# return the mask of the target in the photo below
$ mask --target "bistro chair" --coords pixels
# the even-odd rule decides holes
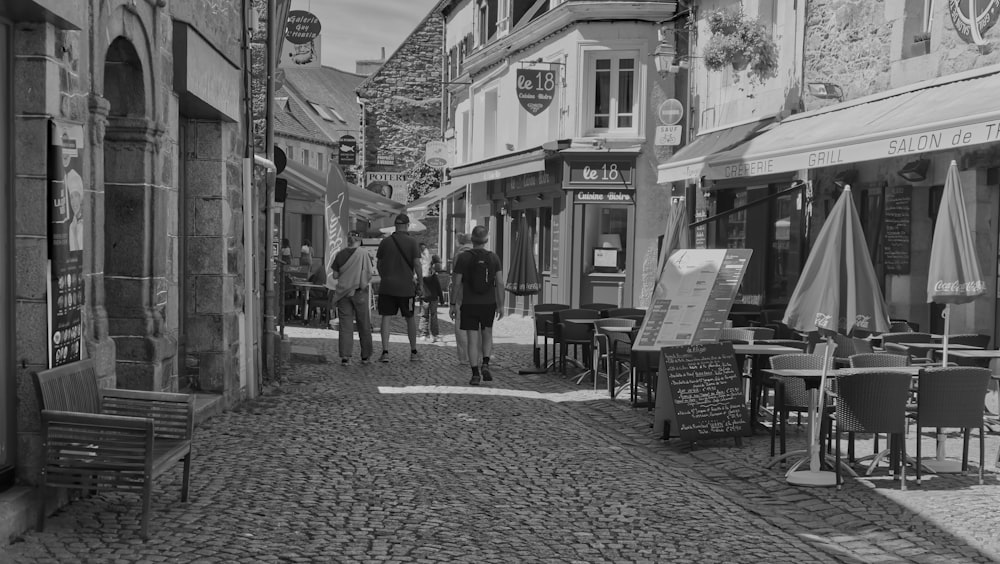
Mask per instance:
[[[733,303],[727,318],[733,322],[734,327],[745,327],[759,324],[761,313],[761,306],[753,304]]]
[[[627,316],[645,316],[646,310],[641,308],[625,307],[627,308],[613,308],[603,311],[602,313],[604,317],[613,318],[621,318]]]
[[[593,310],[600,312],[608,311],[609,310],[619,308],[618,304],[606,303],[589,303],[580,305],[580,309],[584,309]]]
[[[555,325],[551,314],[556,311],[570,309],[570,305],[553,303],[544,303],[542,304],[536,304],[533,308],[534,326],[533,349],[533,362],[536,367],[548,368],[549,348],[549,339],[555,339]],[[543,347],[540,352],[538,342],[539,337],[543,338]],[[553,352],[552,357],[555,359],[556,355],[553,344]],[[540,356],[544,355],[544,360],[540,364]]]
[[[755,337],[754,332],[744,326],[740,328],[721,328],[718,339],[720,342],[727,341],[736,344],[753,344]]]
[[[983,484],[985,460],[984,425],[984,399],[992,373],[989,369],[978,367],[933,367],[922,370],[918,378],[916,406],[911,406],[911,417],[915,422],[917,434],[916,455],[916,483],[921,485],[921,429],[927,427],[940,428],[960,428],[963,432],[963,448],[962,471],[968,471],[968,453],[970,438],[970,429],[977,428],[979,432],[979,466],[978,471],[979,485]]]
[[[800,414],[808,412],[809,404],[809,393],[803,380],[792,377],[773,376],[772,380],[774,384],[775,392],[774,408],[772,414],[771,437],[771,456],[775,456],[775,440],[780,421],[780,454],[786,454],[786,421],[791,411]],[[772,369],[823,369],[823,357],[812,354],[803,353],[776,355],[769,358],[770,364]],[[826,405],[831,406],[832,402],[828,400]]]
[[[774,328],[758,326],[744,328],[752,333],[754,342],[762,340],[770,340],[776,338],[776,332]]]
[[[988,349],[991,341],[991,336],[984,334],[957,334],[955,335],[949,335],[948,339],[950,344],[959,344],[977,347],[983,349]]]
[[[880,353],[860,353],[849,356],[849,364],[850,368],[879,368],[902,367],[911,365],[910,358],[906,355],[902,355],[882,352]]]
[[[898,457],[891,457],[890,473],[894,473],[897,463],[906,459],[905,443],[907,399],[909,395],[911,375],[895,372],[866,372],[851,374],[843,374],[837,377],[837,390],[834,413],[836,453],[836,483],[839,491],[843,482],[841,475],[841,449],[839,437],[841,433],[886,433],[897,440],[890,439],[891,451],[899,450]],[[899,465],[900,490],[906,490],[905,463]]]
[[[890,319],[890,332],[913,332],[918,331],[918,325],[902,319]]]
[[[565,322],[566,319],[593,320],[600,319],[599,311],[588,309],[565,309],[553,312],[553,320],[555,324],[555,342],[559,349],[558,355],[560,370],[564,375],[569,346],[574,348],[574,360],[579,358],[579,348],[584,347],[584,361],[586,362],[591,355],[593,343],[593,336],[594,329],[593,324]]]
[[[633,338],[632,330],[637,323],[632,319],[622,318],[606,318],[594,322],[595,331],[594,335],[593,352],[594,388],[597,389],[597,383],[602,363],[605,367],[609,393],[613,399],[616,394],[616,385],[617,379],[621,374],[613,353],[618,342],[624,342],[631,345]]]
[[[904,343],[929,343],[933,342],[931,333],[912,332],[897,332],[883,333],[881,336],[883,350],[897,354],[904,354],[909,355],[914,362],[918,362],[927,363],[928,359],[925,352],[921,351],[915,353],[911,353]]]
[[[852,342],[854,350],[854,354],[858,354],[873,353],[875,352],[874,348],[872,344],[868,339],[856,337],[852,337]]]
[[[855,353],[855,345],[852,338],[840,333],[833,334],[833,339],[836,344],[836,348],[834,352],[834,365],[840,367],[845,367],[849,365],[848,358]]]

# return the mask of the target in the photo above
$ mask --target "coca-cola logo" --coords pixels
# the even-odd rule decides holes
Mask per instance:
[[[986,284],[981,280],[977,280],[965,282],[955,281],[948,281],[938,280],[933,287],[935,292],[941,293],[975,295],[984,293],[986,290]]]
[[[819,328],[829,328],[832,320],[833,315],[823,313],[818,311],[815,316],[815,325]]]
[[[856,314],[854,326],[856,327],[868,329],[870,325],[871,316],[860,314]]]

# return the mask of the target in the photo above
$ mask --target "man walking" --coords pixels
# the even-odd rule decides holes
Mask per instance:
[[[373,266],[369,253],[358,250],[361,245],[361,238],[351,233],[347,240],[347,247],[336,254],[331,265],[331,270],[337,282],[331,301],[337,309],[339,320],[338,346],[342,365],[347,365],[353,353],[353,337],[355,322],[361,347],[361,364],[368,364],[373,351],[369,291],[369,285],[373,272]]]
[[[468,342],[468,355],[472,373],[470,385],[479,385],[480,381],[492,381],[492,376],[488,366],[493,346],[492,330],[494,319],[500,320],[503,315],[503,282],[501,274],[501,261],[495,253],[484,248],[488,240],[488,229],[484,226],[476,226],[471,233],[472,249],[459,255],[455,267],[455,295],[449,309],[449,315],[453,320],[458,315],[460,329],[465,331]]]
[[[381,242],[376,255],[380,277],[378,301],[378,313],[382,316],[381,329],[382,353],[379,360],[383,362],[389,362],[389,353],[388,348],[391,317],[398,312],[406,321],[407,333],[411,350],[410,361],[418,360],[418,353],[416,347],[416,320],[414,316],[414,310],[417,291],[421,283],[420,251],[417,243],[408,232],[410,220],[406,214],[399,214],[394,221],[395,232]]]

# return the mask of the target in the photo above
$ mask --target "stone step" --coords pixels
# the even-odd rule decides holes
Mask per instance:
[[[193,394],[195,398],[194,425],[198,427],[205,421],[217,415],[221,414],[224,410],[224,400],[222,394],[216,394],[199,392]]]

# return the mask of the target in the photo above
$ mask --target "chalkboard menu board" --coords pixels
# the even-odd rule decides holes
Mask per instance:
[[[883,252],[885,273],[892,275],[905,275],[910,273],[911,210],[912,204],[912,190],[908,187],[891,187],[886,189],[884,226],[885,230]]]
[[[662,374],[666,375],[673,409],[670,419],[671,432],[682,439],[692,441],[709,438],[734,436],[738,437],[748,434],[749,426],[747,409],[744,401],[743,386],[731,343],[706,343],[662,348]]]

